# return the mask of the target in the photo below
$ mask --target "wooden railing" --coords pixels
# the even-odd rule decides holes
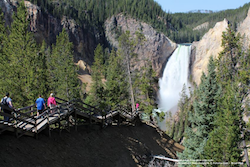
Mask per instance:
[[[110,118],[114,116],[118,113],[131,120],[136,116],[136,112],[131,112],[118,104],[115,110],[101,110],[84,102],[79,99],[74,99],[70,101],[65,100],[57,97],[55,97],[57,104],[54,108],[46,108],[38,117],[36,114],[37,110],[35,104],[25,107],[16,109],[16,110],[10,108],[1,104],[0,105],[1,109],[7,110],[11,112],[10,114],[4,112],[0,112],[0,116],[6,116],[11,118],[11,122],[4,122],[2,119],[2,124],[8,125],[6,127],[2,126],[1,128],[0,135],[4,131],[11,127],[15,128],[16,136],[20,137],[25,134],[29,133],[33,133],[37,134],[41,128],[41,126],[49,126],[49,136],[50,134],[50,124],[55,123],[52,117],[56,117],[56,121],[58,121],[59,125],[59,130],[60,128],[62,119],[69,120],[69,115],[76,114],[74,115],[75,121],[75,128],[77,125],[77,114],[83,116],[89,120],[88,124],[92,124],[92,121],[100,123],[100,121],[102,125],[106,124],[107,120],[107,115],[111,114]],[[43,121],[47,120],[47,122]]]

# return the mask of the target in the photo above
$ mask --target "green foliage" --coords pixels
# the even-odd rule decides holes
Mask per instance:
[[[216,112],[218,111],[217,104],[221,92],[216,79],[215,64],[212,57],[210,57],[208,68],[208,75],[203,74],[201,78],[201,82],[195,95],[196,98],[193,103],[194,111],[195,112],[189,113],[189,119],[191,126],[188,126],[185,131],[186,139],[184,142],[185,149],[182,154],[178,154],[181,159],[201,159],[204,154],[204,148],[206,144],[209,133],[213,130],[214,117]]]
[[[122,62],[122,58],[115,53],[117,52],[113,49],[111,52],[109,59],[109,62],[107,70],[107,74],[106,91],[107,92],[106,96],[108,105],[112,106],[110,107],[112,108],[116,106],[117,104],[125,106],[129,103],[128,98],[129,100],[128,83],[126,79],[126,74],[122,68],[121,69]]]
[[[122,60],[123,59],[125,63],[124,64],[124,71],[126,68],[128,81],[129,87],[129,91],[130,95],[131,105],[132,111],[135,111],[135,102],[134,98],[133,85],[131,76],[131,72],[130,61],[134,54],[135,41],[131,38],[130,33],[131,32],[127,31],[126,32],[122,34],[119,38],[119,47],[120,47],[118,51],[118,55],[122,56]]]
[[[35,89],[36,85],[35,86],[36,76],[36,71],[35,67],[38,62],[36,62],[37,58],[37,47],[33,37],[33,33],[29,32],[27,28],[30,22],[25,18],[27,18],[27,14],[25,6],[23,0],[17,8],[17,13],[13,13],[13,21],[10,28],[8,37],[3,45],[3,67],[0,69],[5,69],[4,75],[2,79],[3,91],[7,92],[7,91],[11,93],[12,97],[14,98],[14,102],[15,106],[23,106],[33,104],[34,100],[37,96]]]
[[[61,33],[57,36],[56,43],[55,45],[52,45],[52,49],[51,53],[48,58],[48,66],[50,77],[50,89],[59,97],[70,100],[70,99],[75,98],[79,98],[79,93],[80,89],[79,84],[79,79],[77,78],[77,74],[76,67],[74,64],[73,55],[73,51],[72,49],[73,45],[69,40],[68,34],[67,34],[65,29],[63,29]]]
[[[47,59],[48,52],[47,50],[47,46],[44,40],[42,44],[42,45],[37,48],[39,49],[35,58],[35,64],[34,68],[35,72],[35,78],[33,82],[34,87],[33,88],[34,93],[37,97],[40,95],[42,95],[42,97],[46,97],[48,96],[49,86],[48,80],[49,76],[48,74]]]
[[[8,91],[7,85],[8,87],[8,82],[3,80],[8,77],[6,77],[6,73],[9,69],[8,68],[9,59],[5,52],[4,51],[4,47],[8,46],[7,45],[7,43],[8,37],[7,39],[6,29],[4,25],[5,23],[4,18],[4,16],[1,10],[0,13],[0,45],[0,62],[1,60],[0,71],[1,71],[0,76],[2,78],[0,82],[0,88],[1,92],[5,92]]]
[[[103,67],[104,61],[103,49],[101,45],[100,44],[96,47],[95,52],[94,62],[92,68],[92,83],[90,92],[85,102],[92,105],[96,106],[97,104],[99,107],[100,108],[105,108],[106,104],[105,103],[105,99],[104,85],[102,81],[103,77],[104,65]]]
[[[186,89],[187,89],[185,84],[184,83],[182,90],[182,91],[180,94],[180,99],[178,103],[178,111],[177,115],[179,119],[177,121],[172,119],[167,119],[167,124],[170,124],[172,121],[172,125],[170,128],[171,130],[166,134],[169,134],[174,140],[179,141],[184,137],[184,131],[186,126],[188,122],[188,118],[187,115],[189,108],[190,100],[186,93]]]
[[[237,64],[243,55],[242,50],[242,46],[240,42],[241,37],[240,37],[239,33],[237,36],[235,32],[229,27],[227,30],[227,32],[223,32],[222,39],[222,47],[224,48],[222,52],[220,52],[217,63],[218,75],[218,77],[222,83],[222,85],[227,84],[225,83],[229,81],[227,80],[233,81],[237,80],[239,76],[238,71],[239,73],[239,66],[237,66]]]
[[[242,106],[244,100],[248,94],[248,77],[244,71],[248,71],[248,67],[245,67],[247,63],[249,66],[249,59],[242,50],[241,41],[241,37],[234,32],[231,28],[228,28],[227,32],[223,33],[222,38],[222,46],[224,49],[219,55],[217,62],[218,76],[218,81],[223,85],[222,94],[219,103],[218,108],[220,112],[216,113],[214,124],[214,129],[210,132],[207,143],[205,147],[205,158],[211,158],[211,155],[214,155],[212,159],[218,161],[233,162],[240,162],[242,159],[241,154],[242,150],[238,147],[242,140],[241,135],[245,126],[242,116],[244,110]]]
[[[241,152],[242,150],[238,147],[240,142],[242,141],[241,137],[242,125],[242,113],[243,111],[241,105],[242,103],[240,95],[238,91],[238,86],[236,85],[231,86],[231,82],[224,88],[225,92],[220,100],[219,111],[215,118],[214,124],[215,128],[210,132],[207,143],[205,147],[205,154],[204,158],[212,159],[216,162],[242,162]]]
[[[141,68],[141,72],[137,72],[136,77],[134,80],[133,87],[134,87],[135,97],[136,99],[140,99],[141,107],[144,112],[148,114],[151,114],[153,110],[156,106],[155,105],[155,100],[154,87],[155,87],[157,83],[156,74],[152,67],[151,62],[152,61],[145,61],[145,66]]]
[[[163,121],[165,117],[165,113],[162,111],[160,112],[158,117],[159,117],[161,123]]]
[[[51,14],[58,18],[62,18],[62,16],[67,16],[76,20],[78,24],[87,29],[95,29],[99,30],[103,37],[104,32],[103,25],[106,19],[114,15],[121,13],[128,15],[140,21],[145,22],[149,24],[158,31],[162,32],[172,40],[178,43],[192,42],[195,41],[200,40],[203,35],[208,31],[208,29],[214,26],[216,22],[221,21],[226,17],[234,26],[234,30],[236,30],[238,23],[242,22],[245,18],[247,14],[250,4],[246,4],[242,7],[234,10],[227,10],[223,11],[206,13],[202,13],[198,11],[194,13],[191,12],[187,13],[177,13],[173,14],[162,10],[160,5],[156,2],[152,0],[105,0],[91,0],[87,1],[79,0],[59,0],[55,2],[54,0],[46,0],[40,1],[34,0],[30,0],[31,2],[41,6],[43,11],[47,11]],[[193,28],[206,22],[209,22],[209,27],[201,30],[194,31]]]

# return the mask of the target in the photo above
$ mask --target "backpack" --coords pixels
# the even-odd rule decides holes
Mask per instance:
[[[2,103],[4,105],[8,106],[7,99],[8,98],[3,98]]]

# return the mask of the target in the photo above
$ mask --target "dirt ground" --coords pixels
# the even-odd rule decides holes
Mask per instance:
[[[3,167],[66,167],[122,167],[145,166],[149,163],[152,155],[163,155],[172,158],[176,158],[176,151],[182,151],[183,147],[176,143],[174,143],[172,139],[155,128],[146,124],[135,126],[130,125],[114,126],[109,126],[104,129],[94,126],[90,129],[85,126],[79,126],[77,132],[72,128],[70,132],[62,129],[61,136],[58,129],[54,129],[50,138],[46,129],[38,135],[38,139],[32,138],[34,137],[22,136],[21,138],[17,139],[13,133],[7,132],[0,135],[0,166]]]

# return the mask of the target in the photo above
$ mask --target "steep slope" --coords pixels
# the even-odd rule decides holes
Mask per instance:
[[[200,82],[200,78],[202,74],[202,72],[206,72],[209,59],[210,55],[217,59],[219,51],[222,51],[221,43],[222,37],[222,33],[227,30],[226,29],[228,26],[228,22],[225,18],[223,21],[219,22],[204,35],[200,41],[192,43],[191,68],[191,73],[193,81],[197,84],[201,83]]]
[[[116,30],[120,30],[123,32],[130,31],[131,36],[135,38],[136,34],[135,36],[136,31],[140,32],[141,33],[145,36],[146,40],[142,45],[137,45],[136,48],[136,52],[138,55],[134,68],[140,70],[140,68],[145,66],[145,60],[151,60],[153,69],[155,70],[158,76],[162,76],[162,70],[164,69],[163,65],[166,64],[167,59],[171,56],[172,53],[175,49],[177,45],[162,33],[160,33],[155,30],[149,25],[143,22],[136,21],[136,20],[130,17],[119,14],[120,15],[113,16],[105,21],[105,31],[107,38],[112,47],[119,48],[117,38],[118,35]]]
[[[176,151],[182,151],[183,147],[175,142],[166,135],[154,128],[145,124],[138,126],[132,126],[126,125],[118,127],[119,126],[113,126],[100,130],[94,127],[90,131],[84,126],[78,128],[78,132],[72,131],[69,133],[63,130],[60,136],[57,130],[53,131],[50,139],[44,130],[44,134],[39,134],[39,139],[36,139],[24,136],[18,139],[12,134],[2,134],[0,140],[1,153],[0,160],[1,166],[10,167],[22,166],[31,167],[35,166],[44,167],[46,166],[61,167],[93,166],[98,167],[121,167],[146,166],[150,160],[152,155],[158,155],[160,154],[172,158],[176,158]]]
[[[244,38],[243,44],[246,50],[247,49],[249,48],[250,40],[250,10],[249,8],[248,13],[246,19],[241,23],[240,24],[237,30],[237,32],[241,34]]]

